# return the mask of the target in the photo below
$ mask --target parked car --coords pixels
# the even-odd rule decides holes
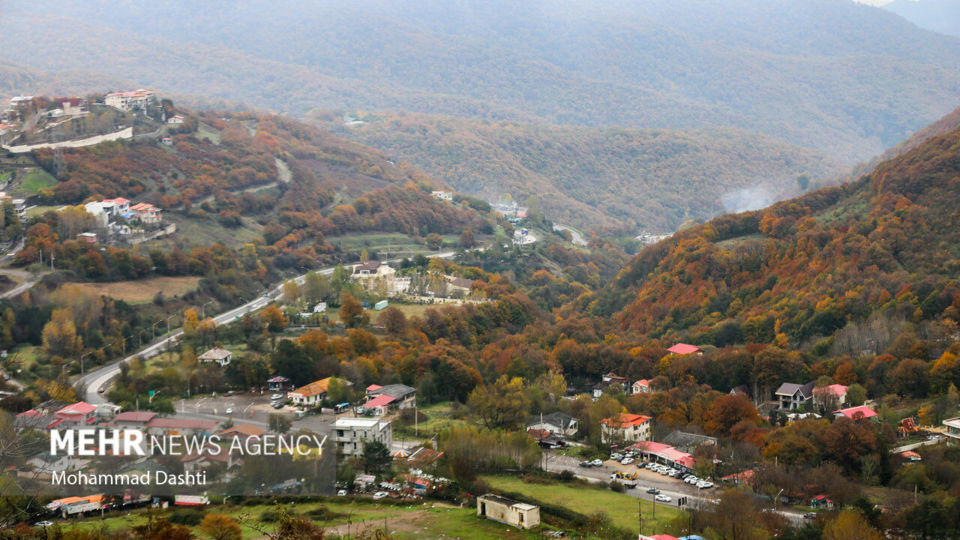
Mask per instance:
[[[279,401],[276,401],[271,403],[272,407],[276,409],[279,409],[284,407],[284,405],[283,403]]]
[[[271,400],[277,401],[275,400],[280,400],[284,399],[285,396],[283,394],[279,393],[275,393],[271,396]]]
[[[385,498],[389,495],[386,491],[380,491],[373,494],[373,500],[380,500]]]
[[[658,494],[655,496],[655,500],[661,502],[666,502],[668,503],[672,501],[672,498],[666,495]]]
[[[619,461],[624,457],[622,454],[618,453],[614,453],[610,455],[610,459],[612,460]]]
[[[347,491],[343,489],[339,490],[338,489],[337,496],[345,496],[347,495]]]
[[[596,467],[600,467],[603,466],[603,461],[599,459],[596,459],[592,460],[591,464]]]
[[[49,521],[42,521],[35,523],[35,525],[33,526],[40,527],[44,527],[44,528],[53,526],[53,523]]]
[[[228,407],[225,411],[225,415],[226,413],[228,415],[233,414],[233,409],[232,407]]]
[[[628,465],[634,462],[634,459],[629,457],[625,457],[621,462],[621,464],[626,465]]]
[[[708,489],[713,487],[715,485],[711,482],[707,481],[701,481],[696,484],[696,485],[698,489]]]
[[[805,519],[816,519],[818,513],[814,512],[808,512],[803,515],[804,520]]]
[[[655,495],[660,493],[660,491],[658,488],[654,487],[651,487],[646,490],[648,494],[655,494]]]
[[[580,467],[592,467],[593,465],[594,464],[590,461],[583,461],[579,462],[579,464]]]

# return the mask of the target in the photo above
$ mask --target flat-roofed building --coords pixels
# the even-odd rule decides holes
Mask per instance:
[[[519,528],[526,529],[537,527],[540,523],[540,510],[537,506],[492,494],[485,494],[477,497],[477,516],[489,519]]]

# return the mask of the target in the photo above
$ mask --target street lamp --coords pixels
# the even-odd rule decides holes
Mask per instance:
[[[215,300],[212,300],[205,303],[201,306],[201,319],[205,319],[205,308],[206,306],[215,302]]]
[[[84,362],[85,357],[90,355],[91,354],[96,351],[92,351],[81,355],[80,359],[81,369],[81,377],[83,377],[85,373]]]

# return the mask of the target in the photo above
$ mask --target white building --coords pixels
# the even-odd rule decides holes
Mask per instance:
[[[454,195],[450,192],[444,191],[433,191],[432,194],[433,197],[439,200],[446,201],[452,201]]]
[[[485,494],[477,498],[477,516],[493,520],[522,529],[530,529],[540,525],[540,512],[538,506],[524,503],[493,494]]]
[[[953,439],[953,442],[960,442],[960,417],[948,419],[943,421],[945,427],[944,434],[949,437]]]
[[[104,101],[107,106],[111,106],[124,111],[130,111],[138,109],[145,109],[156,102],[156,96],[154,92],[142,89],[125,92],[115,92],[106,95]]]
[[[652,425],[651,418],[647,416],[624,413],[621,413],[618,417],[603,419],[601,423],[601,438],[604,443],[620,443],[646,441],[650,439]]]
[[[230,351],[220,348],[214,348],[207,351],[198,357],[196,358],[202,363],[211,362],[215,362],[222,367],[226,366],[232,361],[232,354]]]
[[[345,456],[362,456],[365,442],[381,442],[389,449],[392,444],[392,427],[390,421],[384,421],[374,418],[340,418],[334,424],[334,438],[339,453]]]

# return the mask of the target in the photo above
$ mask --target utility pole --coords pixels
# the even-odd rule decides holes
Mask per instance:
[[[642,535],[643,534],[642,515],[642,498],[638,498],[638,510],[639,530],[639,534]]]

